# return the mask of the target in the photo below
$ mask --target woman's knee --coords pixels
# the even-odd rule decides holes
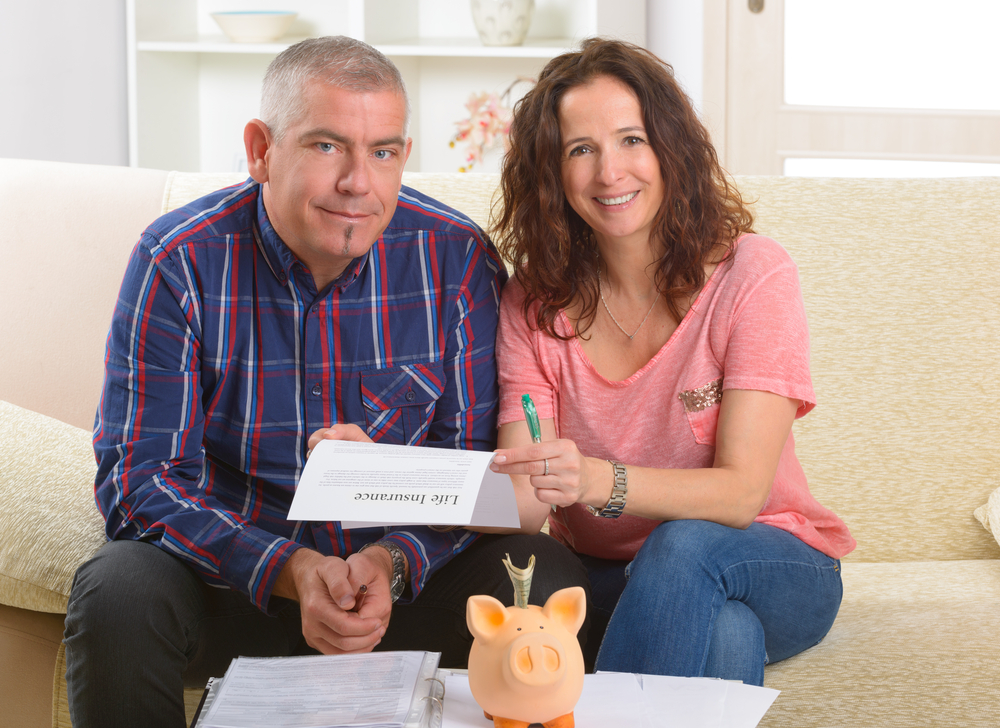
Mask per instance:
[[[648,564],[656,570],[673,567],[684,569],[703,565],[707,562],[716,560],[719,552],[718,545],[727,535],[726,531],[734,530],[712,522],[697,520],[679,520],[662,522],[648,536],[636,556],[629,570],[631,576],[636,569],[641,569]]]

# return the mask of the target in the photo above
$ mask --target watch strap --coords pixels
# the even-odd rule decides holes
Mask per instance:
[[[369,548],[376,546],[383,548],[388,551],[392,559],[393,569],[393,574],[390,584],[390,592],[391,602],[394,603],[399,599],[406,587],[406,558],[401,548],[394,542],[387,540],[381,540],[367,544],[360,549],[359,554]]]
[[[592,515],[607,518],[617,518],[623,513],[626,501],[628,481],[626,466],[620,462],[608,460],[613,467],[614,483],[611,495],[607,504],[599,510],[589,505],[585,506]]]

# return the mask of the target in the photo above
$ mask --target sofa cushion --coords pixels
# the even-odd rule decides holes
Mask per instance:
[[[103,520],[95,504],[93,493],[96,466],[89,432],[0,400],[0,514],[0,603],[15,607],[43,612],[64,613],[76,568],[105,541]]]
[[[798,728],[802,726],[964,726],[996,726],[997,688],[1000,683],[1000,654],[995,647],[1000,628],[1000,559],[965,561],[870,563],[848,561],[843,564],[844,601],[832,630],[820,644],[796,656],[765,668],[765,686],[783,691],[760,724],[761,728]]]

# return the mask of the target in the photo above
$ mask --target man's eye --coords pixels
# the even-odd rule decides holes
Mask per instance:
[[[378,150],[373,153],[376,159],[381,160],[388,160],[393,156],[393,152],[390,150]]]
[[[318,143],[317,146],[319,150],[325,153],[329,153],[329,152],[333,151],[334,147],[331,143]]]

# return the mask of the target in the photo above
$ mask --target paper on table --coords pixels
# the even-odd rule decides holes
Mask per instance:
[[[744,684],[737,682],[729,684],[723,718],[723,727],[728,728],[755,728],[778,696],[780,691],[772,689]]]
[[[340,521],[345,528],[415,524],[519,527],[517,506],[509,476],[493,473],[488,467],[494,453],[488,452],[323,440],[313,450],[300,478],[288,516],[289,520]]]
[[[632,728],[653,728],[656,724],[652,722],[646,712],[642,691],[634,675],[621,673],[585,674],[583,692],[574,710],[574,720],[576,728],[606,728],[610,726],[628,726]],[[484,721],[483,711],[475,701],[469,688],[467,675],[448,675],[446,681],[442,728],[488,728],[489,723]]]
[[[582,728],[626,725],[641,728],[755,728],[777,696],[779,691],[722,680],[702,678],[685,678],[605,672],[585,676],[583,693],[574,711],[575,726]],[[474,702],[466,675],[448,675],[446,683],[442,728],[485,728],[482,709]]]
[[[312,728],[318,726],[367,725],[404,725],[413,696],[413,690],[402,688],[415,684],[425,653],[419,652],[388,652],[359,655],[313,656],[294,658],[241,658],[233,661],[209,710],[199,725],[208,728]],[[335,699],[331,700],[330,691],[336,689]],[[329,686],[330,690],[316,689],[317,686]]]
[[[725,681],[701,678],[687,678],[644,674],[639,676],[642,686],[642,690],[656,725],[672,725],[696,728],[722,728],[729,683]],[[662,718],[670,718],[668,722]]]

